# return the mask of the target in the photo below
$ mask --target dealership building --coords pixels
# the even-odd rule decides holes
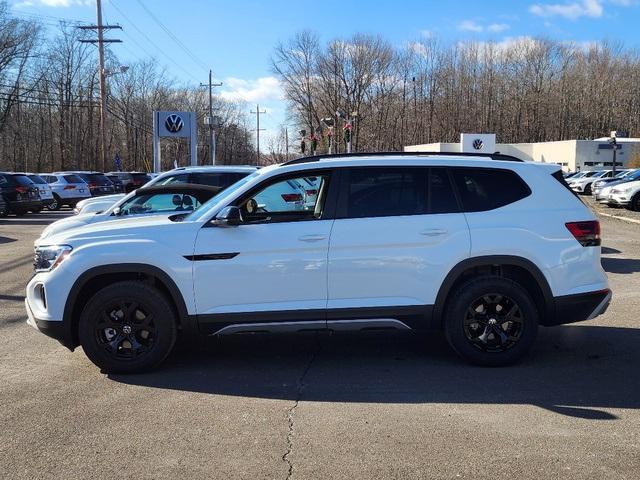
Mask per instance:
[[[422,151],[437,152],[464,152],[487,153],[500,153],[514,156],[523,160],[558,164],[566,171],[609,169],[613,166],[613,145],[609,142],[610,138],[606,137],[590,140],[570,140],[528,143],[496,143],[495,134],[484,134],[462,133],[460,143],[434,143],[418,145],[404,146],[404,152],[418,152]],[[640,138],[618,138],[616,140],[616,168],[624,168],[634,155],[640,155]]]

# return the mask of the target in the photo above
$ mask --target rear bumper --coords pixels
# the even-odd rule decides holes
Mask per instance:
[[[586,320],[590,320],[604,313],[607,309],[610,303],[612,296],[610,288],[598,291],[555,297],[555,318],[551,319],[547,319],[545,325],[550,326],[577,322]]]

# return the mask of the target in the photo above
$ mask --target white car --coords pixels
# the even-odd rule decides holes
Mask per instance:
[[[209,167],[183,167],[162,173],[145,185],[147,188],[155,185],[190,184],[199,184],[212,186],[220,189],[225,188],[239,180],[256,171],[256,167],[216,166]],[[135,190],[127,195],[119,194],[91,198],[86,200],[79,214],[73,217],[64,218],[50,224],[44,229],[40,237],[41,239],[60,232],[92,223],[117,219],[115,213],[121,206],[135,195]],[[89,213],[94,211],[94,215],[80,215],[80,213]],[[140,214],[149,215],[149,211]]]
[[[585,172],[585,174],[578,178],[574,179],[573,178],[569,179],[568,183],[571,189],[578,193],[583,193],[587,195],[591,195],[593,182],[600,179],[608,178],[612,176],[612,170],[603,170],[601,171],[595,171]]]
[[[609,188],[608,186],[607,204],[611,206],[626,207],[632,210],[640,211],[640,180],[626,182]]]
[[[307,330],[343,330],[395,329],[411,331],[443,330],[452,348],[470,363],[499,366],[520,360],[532,347],[539,326],[551,326],[594,318],[606,309],[612,296],[600,259],[600,225],[592,211],[567,189],[558,165],[526,163],[505,155],[403,154],[340,155],[308,157],[264,168],[247,176],[187,216],[153,216],[96,223],[56,234],[36,242],[35,273],[26,288],[27,323],[72,349],[80,345],[87,356],[105,372],[138,372],[158,366],[172,350],[178,335],[225,335],[250,332],[291,332]],[[314,208],[279,210],[279,202],[255,210],[256,197],[280,184],[315,176],[319,190]]]
[[[107,210],[120,200],[127,196],[124,194],[114,194],[98,197],[91,197],[77,203],[73,211],[75,215],[87,213],[99,213]]]
[[[81,200],[91,197],[90,187],[78,175],[72,174],[53,174],[45,173],[39,175],[48,183],[51,188],[54,199],[54,201],[45,207],[50,210],[59,210],[62,206],[66,205],[72,208]]]
[[[610,181],[600,180],[594,183],[592,187],[594,199],[599,203],[607,204],[609,195],[612,189],[629,182],[640,180],[640,168],[626,172],[623,176],[607,179]]]

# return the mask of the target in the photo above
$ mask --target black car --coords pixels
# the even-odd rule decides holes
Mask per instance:
[[[105,174],[105,175],[113,185],[114,187],[115,193],[125,193],[125,188],[123,182],[119,179],[117,175],[109,174]]]
[[[58,173],[68,173],[73,174],[81,178],[88,185],[91,195],[94,196],[110,195],[116,193],[113,183],[107,178],[105,174],[98,172],[74,171],[72,172],[55,172]]]
[[[22,215],[30,211],[40,211],[43,205],[38,192],[38,188],[30,178],[23,174],[0,172],[0,190],[5,202],[8,206],[9,211],[17,215]]]

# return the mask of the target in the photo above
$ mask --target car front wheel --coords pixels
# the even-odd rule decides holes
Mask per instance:
[[[79,323],[79,337],[80,343],[89,359],[106,373],[134,373],[146,371],[157,367],[171,352],[177,337],[176,317],[173,307],[164,295],[154,287],[138,281],[122,281],[103,288],[88,301],[82,312]]]
[[[59,210],[61,206],[60,202],[60,198],[57,194],[53,194],[54,198],[53,202],[46,205],[46,208],[50,211],[55,211]]]
[[[454,350],[467,361],[475,364],[487,366],[503,366],[515,363],[528,353],[536,339],[538,324],[538,311],[528,292],[516,282],[506,278],[495,276],[481,276],[466,282],[453,292],[445,313],[444,325],[446,338]]]

